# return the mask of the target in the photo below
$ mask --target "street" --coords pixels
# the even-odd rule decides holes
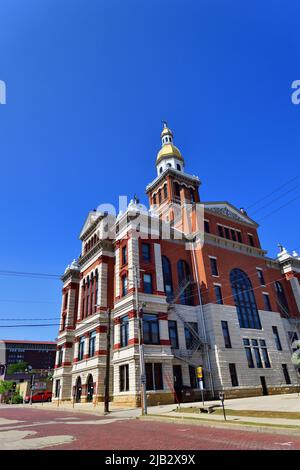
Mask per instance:
[[[0,450],[38,449],[91,450],[204,450],[289,450],[300,449],[300,436],[294,437],[292,430],[290,435],[284,434],[274,434],[261,432],[214,428],[202,425],[192,425],[132,419],[108,416],[96,416],[92,414],[67,412],[55,410],[46,410],[31,408],[29,404],[28,407],[9,406],[0,408]]]

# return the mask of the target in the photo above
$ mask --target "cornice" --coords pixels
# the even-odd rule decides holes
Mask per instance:
[[[176,170],[172,168],[168,168],[161,174],[157,177],[150,183],[147,185],[146,190],[146,195],[150,191],[156,188],[164,178],[169,175],[172,176],[176,177],[188,183],[192,181],[195,186],[198,187],[200,186],[201,182],[198,177],[194,175],[190,175],[186,173]]]

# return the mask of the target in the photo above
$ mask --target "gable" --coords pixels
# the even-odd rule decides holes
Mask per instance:
[[[101,212],[93,211],[91,212],[90,212],[81,230],[79,237],[81,239],[90,226],[94,223],[96,219],[98,219],[101,214],[102,216],[102,213]]]
[[[204,203],[204,207],[206,211],[212,212],[224,217],[229,218],[238,222],[245,223],[254,226],[256,229],[259,225],[253,220],[245,213],[242,212],[238,209],[229,203],[225,201],[223,202],[212,202]]]

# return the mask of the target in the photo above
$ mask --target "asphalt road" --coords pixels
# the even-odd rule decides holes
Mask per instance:
[[[133,419],[96,416],[90,414],[34,409],[29,407],[0,407],[0,449],[19,450],[23,449],[88,450],[201,450],[289,450],[300,449],[300,437],[294,437],[291,430],[291,435],[286,435],[227,429],[220,429],[197,425],[191,425],[153,421],[145,421]]]

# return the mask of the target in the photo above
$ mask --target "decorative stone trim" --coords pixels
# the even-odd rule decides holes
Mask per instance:
[[[95,356],[103,356],[107,354],[107,351],[105,350],[97,350],[95,354]]]

